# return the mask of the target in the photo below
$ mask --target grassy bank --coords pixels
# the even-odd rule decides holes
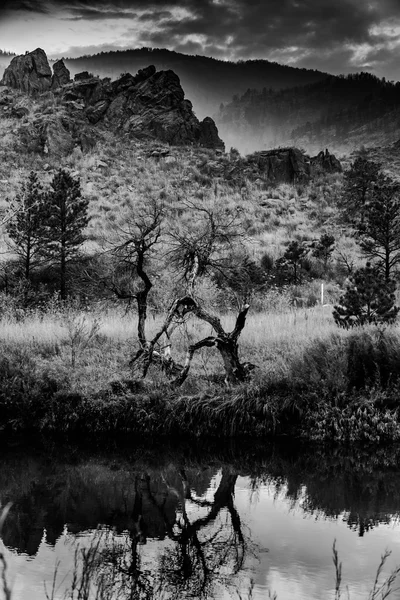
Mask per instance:
[[[0,422],[2,430],[104,433],[130,432],[136,435],[215,436],[266,436],[286,434],[312,440],[348,442],[360,441],[376,443],[400,439],[399,399],[400,335],[395,326],[381,330],[374,327],[347,332],[338,330],[332,320],[330,307],[278,311],[251,315],[241,338],[242,357],[257,365],[251,382],[231,389],[224,387],[222,366],[217,352],[207,349],[197,355],[189,378],[180,390],[171,390],[163,373],[154,365],[147,380],[141,382],[129,367],[129,360],[137,347],[135,339],[135,316],[112,307],[100,306],[87,312],[79,312],[72,307],[25,314],[4,314],[0,324]],[[173,337],[173,353],[176,360],[182,360],[189,341],[208,333],[206,327],[193,321]],[[154,315],[148,321],[150,331],[159,327],[161,317]],[[223,318],[227,325],[234,317],[226,314]]]

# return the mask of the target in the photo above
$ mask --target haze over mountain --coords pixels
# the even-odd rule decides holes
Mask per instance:
[[[388,82],[368,73],[361,73],[347,76],[331,76],[315,83],[283,90],[276,90],[265,88],[261,90],[249,89],[240,97],[236,96],[232,102],[221,108],[215,119],[221,135],[227,146],[236,145],[241,152],[246,152],[279,146],[292,145],[305,148],[308,152],[314,152],[325,146],[336,151],[348,152],[363,145],[371,147],[385,145],[395,142],[400,138],[400,83]]]
[[[254,60],[233,62],[214,59],[210,57],[189,55],[163,49],[142,48],[115,52],[103,52],[99,54],[64,60],[72,75],[82,71],[92,72],[100,76],[115,79],[123,72],[133,73],[152,64],[159,70],[172,69],[179,77],[187,97],[191,99],[198,118],[203,118],[207,115],[216,113],[221,103],[230,102],[235,94],[243,94],[249,87],[261,90],[264,86],[277,90],[316,82],[326,78],[328,74],[316,70],[300,69],[264,60]]]

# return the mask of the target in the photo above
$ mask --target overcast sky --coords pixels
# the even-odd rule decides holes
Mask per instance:
[[[141,47],[163,47],[185,53],[206,55],[224,59],[264,58],[287,64],[338,73],[364,69],[394,80],[400,80],[400,0],[119,0],[0,0],[0,48],[20,53],[42,47],[51,58],[72,57],[108,50]]]

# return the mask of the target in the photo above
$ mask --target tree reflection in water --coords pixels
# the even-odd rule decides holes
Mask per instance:
[[[220,597],[224,587],[233,598],[250,578],[246,567],[252,564],[257,550],[235,504],[235,489],[239,474],[246,475],[248,488],[256,493],[264,483],[304,513],[320,515],[327,519],[342,520],[361,536],[380,523],[392,522],[400,513],[400,448],[360,449],[301,449],[285,447],[249,446],[213,448],[208,444],[206,448],[185,447],[179,451],[164,445],[160,451],[138,447],[94,453],[90,448],[85,456],[80,447],[36,451],[12,448],[0,455],[0,496],[3,503],[14,503],[2,530],[3,544],[17,555],[36,557],[44,543],[50,548],[58,545],[66,530],[69,543],[82,543],[75,556],[75,573],[69,598],[81,600],[200,598]],[[89,548],[84,543],[99,528]]]
[[[162,477],[166,490],[163,500],[153,492],[150,475],[146,473],[135,477],[135,498],[131,515],[129,531],[122,538],[110,530],[99,530],[90,547],[76,550],[74,575],[70,595],[72,600],[88,600],[135,599],[140,600],[182,598],[213,598],[218,585],[230,589],[231,598],[237,592],[233,577],[239,574],[244,565],[246,554],[252,547],[247,529],[243,525],[234,503],[234,492],[238,474],[229,467],[224,467],[221,472],[220,482],[211,500],[193,496],[185,469],[178,469],[179,480],[170,482],[167,474]],[[170,543],[148,569],[144,566],[140,546],[147,543],[146,532],[147,528],[143,507],[149,500],[162,519]],[[166,500],[172,494],[177,500],[177,509],[173,519],[170,511],[166,510]]]
[[[234,493],[238,473],[225,466],[222,470],[221,479],[212,501],[196,498],[192,496],[188,480],[184,469],[180,469],[181,483],[179,488],[168,485],[169,490],[175,494],[179,500],[180,513],[173,524],[169,523],[161,505],[156,504],[156,500],[152,498],[165,521],[169,538],[175,542],[174,547],[162,555],[159,562],[161,579],[164,592],[173,592],[183,597],[205,598],[210,596],[216,583],[228,584],[232,576],[237,574],[242,569],[249,544],[245,537],[240,517],[234,505]],[[205,509],[206,515],[191,520],[187,508],[188,503]]]

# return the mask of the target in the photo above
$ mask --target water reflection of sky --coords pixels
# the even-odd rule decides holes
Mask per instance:
[[[242,599],[246,600],[250,580],[254,581],[253,600],[268,599],[268,592],[277,593],[278,600],[317,600],[334,597],[335,572],[332,557],[332,546],[335,539],[343,567],[343,589],[348,585],[352,600],[366,599],[371,589],[380,558],[386,548],[393,551],[385,569],[386,574],[400,562],[400,525],[397,518],[400,508],[391,497],[391,487],[370,485],[373,490],[387,490],[384,494],[366,496],[363,488],[350,505],[330,503],[325,513],[320,501],[329,497],[329,485],[320,495],[313,479],[312,499],[305,485],[288,486],[282,478],[275,479],[267,475],[255,485],[254,479],[236,475],[237,471],[230,465],[225,472],[235,484],[234,502],[248,546],[247,556],[243,570],[236,579],[231,576],[229,591],[224,593],[220,585],[216,587],[219,598],[234,598],[234,585],[242,586]],[[38,519],[37,532],[42,538],[37,552],[29,556],[24,552],[6,549],[13,586],[13,600],[42,600],[46,597],[44,583],[51,589],[54,570],[58,564],[55,599],[62,599],[69,584],[76,546],[88,546],[96,532],[79,529],[79,521],[71,522],[52,545],[41,523],[52,522],[51,511],[60,505],[48,503],[47,517],[43,508],[43,489],[37,482],[46,481],[50,471],[36,468],[31,471],[34,487],[29,487],[26,474],[19,486],[21,516],[30,514],[25,501],[36,490],[42,503],[35,501],[34,508],[46,515]],[[111,469],[105,464],[100,465],[95,462],[67,466],[64,476],[71,482],[70,488],[85,486],[85,493],[63,497],[62,507],[66,512],[73,499],[76,505],[70,514],[83,519],[82,503],[91,508],[100,506],[105,515],[108,504],[117,508],[124,498],[129,510],[118,517],[120,523],[125,523],[130,514],[133,499],[139,488],[133,485],[137,471]],[[211,507],[197,505],[195,501],[206,500],[211,505],[221,485],[223,471],[209,466],[205,469],[185,469],[191,489],[191,498],[185,501],[185,513],[190,522],[206,518]],[[180,482],[182,467],[171,463],[166,468],[152,471],[154,498],[167,500],[168,516],[175,515],[177,521],[184,519]],[[160,539],[147,538],[146,544],[140,546],[144,568],[153,568],[160,554],[173,551],[174,543],[164,534]],[[230,514],[225,504],[199,534],[200,542],[209,537],[221,527],[230,526]],[[357,522],[359,507],[366,507],[360,519],[373,517],[373,526],[360,537],[356,527],[350,527],[348,521]],[[114,537],[122,542],[128,535],[120,532]],[[147,508],[147,513],[156,522],[157,513]],[[154,531],[160,531],[159,521],[156,527],[149,527]],[[14,485],[12,493],[17,497],[17,489]],[[97,501],[90,504],[90,497]]]
[[[343,513],[338,519],[326,519],[320,511],[316,514],[304,513],[301,507],[301,501],[294,506],[291,501],[285,499],[285,489],[276,496],[274,485],[264,485],[258,490],[256,502],[249,495],[247,478],[240,478],[237,483],[236,492],[236,504],[241,514],[246,516],[246,520],[253,534],[254,541],[262,548],[268,548],[268,552],[259,552],[259,561],[253,561],[252,567],[255,584],[253,595],[255,599],[268,597],[265,590],[278,593],[278,600],[295,598],[301,600],[329,597],[329,592],[334,598],[335,573],[332,558],[332,546],[335,539],[339,553],[339,557],[343,564],[343,584],[349,585],[351,599],[367,598],[372,586],[380,558],[386,549],[392,550],[392,554],[387,564],[386,574],[400,562],[400,526],[395,518],[388,524],[381,524],[368,532],[364,537],[360,537],[348,527]]]

